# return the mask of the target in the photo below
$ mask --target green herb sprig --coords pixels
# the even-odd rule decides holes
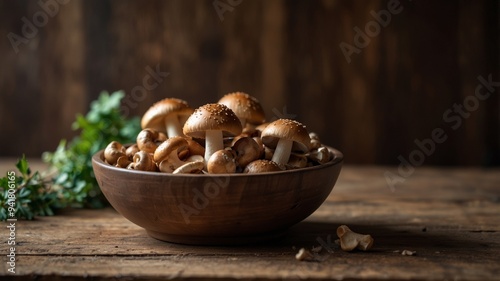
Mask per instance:
[[[0,220],[5,220],[9,218],[20,218],[31,219],[37,215],[53,215],[55,208],[60,207],[62,202],[58,198],[58,192],[53,186],[50,180],[44,179],[38,171],[32,173],[25,156],[18,160],[16,165],[18,172],[8,171],[6,177],[0,178],[0,187],[2,190],[0,193],[0,203],[2,207],[0,210]],[[12,189],[11,193],[8,189]]]
[[[91,157],[113,140],[123,143],[130,143],[135,142],[136,137],[140,130],[140,121],[138,117],[128,118],[120,112],[120,103],[124,96],[124,91],[118,91],[111,94],[107,92],[102,92],[96,101],[92,102],[88,113],[84,116],[79,114],[71,127],[75,130],[79,130],[80,134],[68,142],[62,139],[55,152],[45,152],[42,157],[56,172],[56,176],[48,180],[42,178],[39,172],[31,173],[25,158],[20,159],[17,166],[22,176],[16,177],[17,193],[16,217],[30,219],[37,215],[53,215],[54,209],[66,207],[80,207],[99,208],[107,205],[107,201],[102,194],[94,176]],[[0,216],[1,221],[7,219],[9,203],[8,198],[8,187],[9,177],[0,178],[0,201],[1,205]]]
[[[58,175],[54,180],[54,184],[61,187],[64,199],[73,207],[82,207],[99,208],[104,206],[107,202],[102,194],[94,176],[91,159],[94,154],[105,147],[109,143],[114,140],[123,143],[127,143],[134,142],[136,137],[140,130],[140,123],[138,118],[127,119],[120,113],[120,101],[125,96],[121,90],[110,95],[106,92],[102,92],[97,100],[91,103],[90,110],[86,116],[78,115],[73,125],[73,130],[81,130],[81,134],[68,143],[64,140],[62,140],[54,153],[43,153],[43,159],[58,170]]]

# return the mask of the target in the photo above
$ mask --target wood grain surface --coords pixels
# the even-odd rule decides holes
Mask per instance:
[[[388,186],[383,174],[387,171],[398,172],[391,168],[368,166],[346,166],[342,171],[337,184],[326,202],[309,218],[291,228],[284,238],[266,243],[239,247],[212,247],[188,246],[163,242],[148,237],[144,230],[126,220],[110,208],[99,210],[65,210],[52,217],[39,217],[33,221],[19,221],[17,232],[17,275],[7,275],[5,264],[0,268],[0,278],[10,280],[132,280],[158,280],[173,279],[192,280],[229,279],[252,280],[367,280],[500,280],[500,171],[496,169],[421,168],[392,190]],[[336,228],[344,223],[357,232],[371,234],[375,240],[373,250],[366,252],[344,252],[334,244]],[[293,257],[301,247],[310,249],[321,245],[323,249],[318,255],[322,261],[300,262]],[[417,251],[415,256],[401,256],[403,250]],[[0,253],[6,252],[6,244],[2,243]]]
[[[494,0],[458,1],[452,2],[395,0],[256,1],[201,0],[191,1],[130,1],[72,0],[58,6],[58,10],[30,39],[14,48],[8,38],[9,34],[23,35],[24,18],[33,24],[33,16],[44,11],[37,0],[0,1],[0,111],[0,156],[19,156],[23,153],[38,158],[43,151],[55,149],[61,138],[72,138],[71,124],[76,113],[85,113],[100,91],[124,89],[124,113],[141,116],[153,102],[166,97],[178,97],[186,100],[194,107],[217,100],[228,92],[241,90],[256,96],[262,103],[269,120],[280,117],[295,118],[308,126],[309,130],[317,132],[325,143],[344,152],[348,164],[399,164],[398,155],[406,157],[417,148],[415,141],[429,138],[433,129],[442,127],[448,136],[446,143],[438,145],[434,153],[425,159],[425,164],[491,165],[500,163],[500,131],[498,86],[491,86],[492,95],[477,104],[468,99],[470,110],[461,113],[454,106],[461,106],[480,84],[479,76],[499,82],[499,2]],[[395,4],[399,12],[392,14],[380,28],[372,27],[372,36],[366,43],[356,45],[357,27],[366,33],[366,27],[377,23],[374,14],[382,14]],[[347,59],[339,46],[343,42],[359,50]],[[147,80],[152,70],[169,75],[156,80]],[[152,86],[142,92],[145,78]],[[442,116],[449,110],[454,110],[447,121]],[[222,4],[228,9],[217,13]]]

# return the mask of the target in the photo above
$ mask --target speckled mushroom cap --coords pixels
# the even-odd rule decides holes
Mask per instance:
[[[183,132],[186,136],[190,136],[196,138],[205,138],[205,131],[210,130],[221,130],[224,136],[232,136],[240,134],[242,130],[241,122],[240,121],[233,111],[223,104],[206,104],[196,109],[184,124]]]
[[[261,137],[263,144],[271,148],[276,148],[279,139],[283,138],[293,140],[292,151],[299,151],[305,153],[309,151],[310,147],[310,137],[306,128],[303,124],[294,120],[286,119],[278,119],[267,126],[262,132]]]
[[[257,99],[243,92],[236,92],[227,94],[220,99],[217,103],[223,104],[230,108],[240,119],[245,119],[248,123],[257,125],[261,124],[265,122],[265,114],[263,109],[261,105]]]
[[[167,98],[157,102],[150,107],[143,116],[141,122],[141,128],[152,128],[165,133],[165,119],[168,114],[175,113],[183,117],[187,118],[193,111],[186,101],[180,99],[174,98]]]

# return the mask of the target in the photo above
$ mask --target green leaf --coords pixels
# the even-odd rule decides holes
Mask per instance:
[[[30,174],[30,171],[28,163],[24,154],[21,159],[19,159],[16,165],[16,166],[21,173],[22,174],[26,176]]]

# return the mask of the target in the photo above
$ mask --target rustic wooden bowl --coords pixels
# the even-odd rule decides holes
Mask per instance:
[[[330,193],[340,173],[343,157],[340,151],[329,148],[334,158],[328,163],[323,165],[294,170],[256,174],[198,175],[177,175],[154,172],[147,172],[123,169],[106,164],[103,160],[103,150],[93,156],[93,166],[96,178],[103,193],[113,207],[122,215],[135,224],[144,228],[150,236],[164,241],[187,244],[210,245],[229,245],[258,242],[282,235],[286,229],[311,215],[324,201]]]

